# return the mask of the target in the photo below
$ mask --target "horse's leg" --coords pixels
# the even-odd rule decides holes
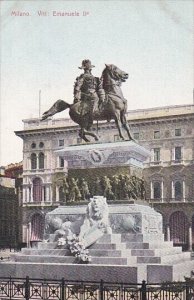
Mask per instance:
[[[80,138],[84,140],[85,142],[89,142],[91,141],[87,139],[85,135],[85,131],[82,127],[79,132],[79,134]]]
[[[94,138],[96,142],[97,141],[99,140],[98,136],[94,133],[90,131],[93,124],[93,119],[91,115],[92,114],[85,114],[87,115],[83,116],[84,120],[84,126],[83,124],[84,130],[84,135],[88,135]]]
[[[86,131],[85,129],[84,134],[87,135],[94,137],[95,141],[98,141],[99,139],[99,138],[96,134],[89,131]]]
[[[124,112],[121,112],[121,122],[123,126],[123,127],[127,132],[129,140],[133,140],[133,138],[131,134],[129,126]]]
[[[120,117],[120,112],[115,112],[115,119],[114,117],[115,121],[119,134],[120,138],[123,140],[124,140],[124,136],[122,134],[122,130],[121,129],[122,125]]]

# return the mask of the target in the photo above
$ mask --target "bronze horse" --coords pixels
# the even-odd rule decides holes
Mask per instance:
[[[88,114],[84,115],[80,114],[80,106],[83,105],[82,101],[73,104],[69,104],[62,100],[57,100],[51,108],[42,115],[42,120],[44,120],[51,116],[68,108],[69,108],[69,114],[72,120],[76,123],[80,125],[79,135],[84,141],[89,142],[86,135],[92,136],[97,141],[99,140],[98,136],[94,133],[90,131],[93,124],[93,120],[99,121],[104,120],[111,121],[109,120],[114,119],[121,139],[124,140],[124,137],[122,133],[122,126],[126,130],[128,137],[128,141],[133,139],[130,132],[129,126],[126,119],[127,103],[126,99],[124,97],[120,87],[122,82],[124,82],[128,78],[128,74],[112,64],[106,64],[106,66],[102,73],[103,87],[106,94],[106,98],[101,107],[93,112],[92,117],[92,121]]]

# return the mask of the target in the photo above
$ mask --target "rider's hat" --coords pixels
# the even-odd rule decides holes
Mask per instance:
[[[86,59],[82,61],[82,66],[77,68],[82,69],[91,69],[96,66],[92,65],[90,60],[88,59]]]

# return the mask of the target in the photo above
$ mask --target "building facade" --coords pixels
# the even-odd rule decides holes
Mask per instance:
[[[12,164],[5,167],[0,167],[0,208],[1,206],[0,213],[0,247],[5,248],[16,248],[21,246],[22,237],[21,232],[21,228],[22,228],[20,220],[21,220],[21,210],[20,210],[22,203],[22,163],[18,163],[16,164]]]
[[[194,245],[194,125],[194,105],[180,105],[142,110],[130,111],[126,114],[134,138],[138,143],[151,151],[151,157],[145,163],[143,173],[146,190],[146,200],[158,211],[163,215],[164,225],[164,233],[167,240],[173,240],[175,245],[181,245],[187,250],[191,250]],[[66,165],[62,157],[56,155],[55,151],[61,149],[65,146],[78,144],[82,142],[78,136],[76,123],[68,119],[49,119],[41,122],[38,118],[37,119],[24,120],[24,130],[15,133],[23,139],[23,201],[22,205],[23,215],[23,241],[27,243],[34,240],[41,240],[43,235],[43,226],[45,213],[59,205],[63,197],[62,186],[64,177],[67,172]],[[97,132],[102,142],[119,141],[119,136],[116,128],[114,122],[99,122],[98,127],[95,124],[93,129]]]

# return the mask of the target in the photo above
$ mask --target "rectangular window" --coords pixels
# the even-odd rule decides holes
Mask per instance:
[[[64,168],[64,160],[61,156],[59,159],[59,166],[60,168]]]
[[[175,136],[181,136],[181,128],[176,128],[175,131]]]
[[[177,180],[174,184],[174,195],[176,200],[179,200],[183,198],[183,193],[182,182],[178,181]]]
[[[174,156],[175,161],[180,161],[182,158],[182,147],[178,146],[176,147],[175,148],[175,158]]]
[[[154,162],[156,162],[160,161],[160,148],[155,148],[153,149],[154,155]]]
[[[133,136],[135,140],[139,140],[139,132],[135,132],[133,135]]]
[[[154,139],[159,139],[160,137],[160,131],[156,130],[158,131],[154,131]]]
[[[64,139],[60,139],[59,142],[59,146],[61,146],[59,147],[64,146]]]

